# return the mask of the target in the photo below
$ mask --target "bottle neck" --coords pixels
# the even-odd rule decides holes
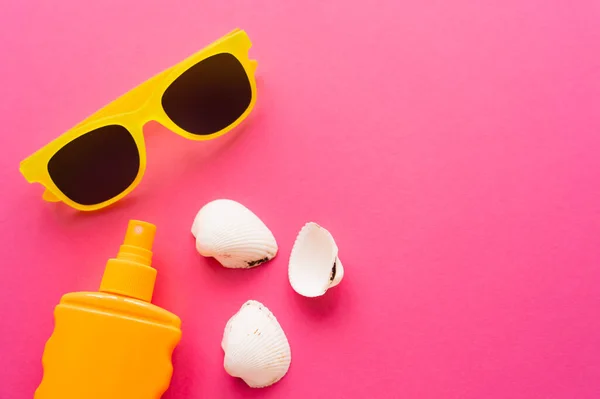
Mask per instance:
[[[157,271],[151,267],[152,255],[151,249],[156,228],[153,224],[135,220],[131,220],[128,226],[124,242],[120,247],[117,257],[108,261],[100,287],[100,291],[129,297],[150,302],[152,297]]]
[[[116,258],[118,259],[110,259],[107,263],[100,287],[100,291],[129,297],[149,302],[151,303],[157,272],[154,268],[144,265],[133,260]]]

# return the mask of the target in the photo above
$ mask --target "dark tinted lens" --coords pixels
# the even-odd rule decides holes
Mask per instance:
[[[208,58],[196,64],[176,79],[167,89],[162,97],[162,105],[166,113],[173,122],[188,132],[199,135],[206,135],[218,132],[238,119],[245,111],[251,102],[252,94],[250,83],[243,67],[234,55],[223,53]]]
[[[66,145],[51,158],[48,164],[49,173],[56,186],[68,197],[75,202],[84,205],[98,204],[114,197],[126,190],[136,178],[140,165],[139,152],[133,137],[126,128],[118,125],[111,125],[99,128],[81,136]]]

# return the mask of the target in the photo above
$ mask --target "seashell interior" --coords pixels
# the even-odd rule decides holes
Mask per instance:
[[[290,256],[288,272],[289,281],[295,291],[301,295],[308,297],[316,297],[322,295],[330,288],[339,284],[343,278],[344,272],[343,266],[338,256],[338,248],[330,232],[313,222],[309,222],[302,228],[297,237]]]
[[[272,233],[260,218],[240,203],[226,199],[220,199],[207,203],[197,214],[192,225],[192,233],[196,239],[196,249],[202,256],[213,257],[225,267],[230,268],[249,268],[257,266],[270,260],[276,256],[278,249],[277,243]]]
[[[227,373],[234,377],[242,378],[250,387],[257,388],[265,387],[273,384],[280,380],[288,372],[291,362],[291,349],[286,336],[274,315],[263,305],[259,301],[250,300],[243,304],[239,311],[229,320],[225,328],[221,345],[225,353],[224,360],[224,367]]]

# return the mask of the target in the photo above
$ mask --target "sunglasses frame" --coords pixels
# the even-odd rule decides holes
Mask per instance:
[[[256,102],[256,85],[255,72],[258,62],[249,59],[248,52],[252,44],[245,31],[236,29],[203,49],[170,68],[158,74],[116,99],[27,158],[20,163],[20,171],[29,183],[41,183],[45,188],[43,199],[50,202],[62,202],[78,210],[85,211],[94,211],[115,203],[131,192],[140,182],[145,172],[147,159],[143,128],[148,121],[156,121],[175,133],[187,139],[198,141],[210,140],[226,134],[240,124],[251,112]],[[48,164],[51,158],[68,143],[94,130],[109,125],[120,125],[126,128],[134,139],[139,152],[140,164],[137,176],[127,189],[118,195],[99,204],[83,205],[71,200],[56,186],[49,173]],[[203,60],[220,53],[228,53],[236,57],[246,72],[251,88],[251,101],[244,113],[224,129],[209,135],[199,135],[190,133],[181,128],[172,121],[163,109],[161,101],[163,94],[172,83],[191,67]]]

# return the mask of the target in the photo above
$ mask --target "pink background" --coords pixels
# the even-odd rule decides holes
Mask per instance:
[[[600,2],[592,1],[397,1],[352,2],[344,1],[178,1],[175,7],[164,1],[10,1],[3,4],[0,27],[2,63],[0,190],[0,399],[30,399],[42,375],[40,358],[53,326],[53,308],[65,292],[97,289],[107,259],[115,255],[129,219],[138,218],[158,224],[154,263],[159,272],[154,302],[182,316],[184,337],[174,356],[175,369],[168,399],[223,398],[600,398]],[[62,205],[41,202],[42,187],[28,185],[17,172],[19,161],[118,95],[238,26],[246,29],[254,43],[251,56],[259,60],[259,103],[247,128],[210,143],[191,143],[154,124],[147,127],[149,165],[143,183],[123,202],[105,211],[82,215]],[[252,390],[223,371],[220,341],[226,320],[249,298],[262,301],[277,315],[292,345],[293,361],[288,376],[270,389]],[[263,218],[279,240],[280,256],[255,270],[229,271],[196,254],[189,230],[195,213],[205,202],[223,197],[239,200]],[[317,300],[295,295],[287,281],[287,260],[296,232],[309,219],[320,223],[336,236],[347,273],[341,285]]]

